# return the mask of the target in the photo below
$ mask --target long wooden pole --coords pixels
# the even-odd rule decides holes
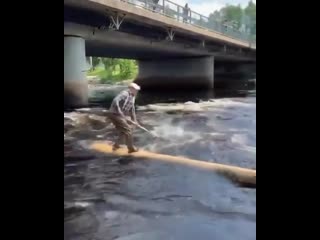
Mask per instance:
[[[202,161],[202,160],[189,159],[184,157],[176,156],[161,154],[140,150],[137,152],[128,154],[127,149],[125,148],[121,148],[115,151],[112,150],[112,145],[108,143],[104,142],[95,142],[90,145],[90,149],[109,154],[113,154],[119,156],[128,156],[140,158],[145,158],[149,160],[156,160],[168,163],[178,164],[196,168],[209,171],[214,171],[221,174],[243,187],[256,188],[256,170],[249,169],[233,166]]]

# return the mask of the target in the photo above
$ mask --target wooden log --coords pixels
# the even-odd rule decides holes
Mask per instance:
[[[111,154],[119,156],[128,156],[140,158],[144,158],[150,160],[156,160],[168,163],[178,164],[196,168],[208,171],[214,171],[226,177],[235,183],[243,187],[256,188],[256,170],[227,165],[208,162],[177,156],[168,155],[155,153],[147,151],[141,150],[137,152],[129,154],[128,153],[126,148],[121,148],[113,152],[111,143],[97,141],[90,145],[90,149],[100,152]]]

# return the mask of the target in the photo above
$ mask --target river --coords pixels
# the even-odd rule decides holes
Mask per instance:
[[[256,189],[237,188],[227,180],[217,175],[181,166],[175,166],[159,162],[111,156],[92,152],[86,149],[87,143],[94,140],[114,140],[114,131],[112,126],[99,115],[73,112],[65,112],[64,179],[64,240],[156,240],[160,239],[185,240],[199,239],[204,240],[245,240],[256,239]],[[139,129],[135,130],[134,141],[138,147],[154,152],[178,155],[200,160],[227,164],[256,169],[256,102],[255,91],[244,91],[216,93],[208,92],[189,93],[183,92],[177,94],[167,93],[143,93],[137,98],[138,110],[138,119],[143,125],[162,138],[156,139]],[[108,106],[109,102],[101,104]]]

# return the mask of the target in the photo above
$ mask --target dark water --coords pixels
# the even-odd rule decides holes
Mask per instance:
[[[64,239],[69,240],[91,239],[146,240],[162,239],[193,240],[191,239],[245,240],[256,239],[256,190],[239,188],[227,180],[217,175],[181,166],[175,166],[158,162],[139,159],[122,158],[90,152],[86,148],[86,144],[93,140],[113,140],[115,136],[111,125],[88,118],[81,119],[84,115],[72,113],[65,113],[65,182],[64,186],[65,212],[64,222],[65,230]],[[251,168],[256,167],[256,123],[255,119],[256,109],[255,93],[247,90],[241,91],[225,93],[219,96],[204,92],[190,93],[149,93],[141,94],[138,99],[138,120],[151,131],[163,138],[155,139],[140,130],[135,130],[135,144],[141,148],[156,152],[184,156],[205,161],[224,163]],[[108,105],[107,101],[101,105]]]
[[[155,103],[182,103],[190,101],[196,102],[203,101],[207,101],[211,99],[231,98],[245,98],[249,96],[255,96],[255,89],[249,89],[239,90],[233,89],[235,90],[200,90],[194,91],[178,90],[166,92],[161,92],[153,91],[143,92],[138,96],[137,103],[139,105],[143,105]]]

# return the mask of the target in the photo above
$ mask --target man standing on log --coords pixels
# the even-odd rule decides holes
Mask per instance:
[[[128,123],[132,122],[136,123],[135,106],[134,107],[135,102],[135,98],[140,88],[136,83],[132,83],[128,85],[128,89],[121,92],[113,99],[110,109],[110,113],[108,116],[114,125],[118,132],[119,136],[118,140],[113,144],[113,150],[117,150],[120,146],[121,142],[124,140],[127,147],[129,153],[136,152],[139,150],[134,147],[133,143],[132,134],[132,128]],[[131,116],[131,120],[127,119]]]

